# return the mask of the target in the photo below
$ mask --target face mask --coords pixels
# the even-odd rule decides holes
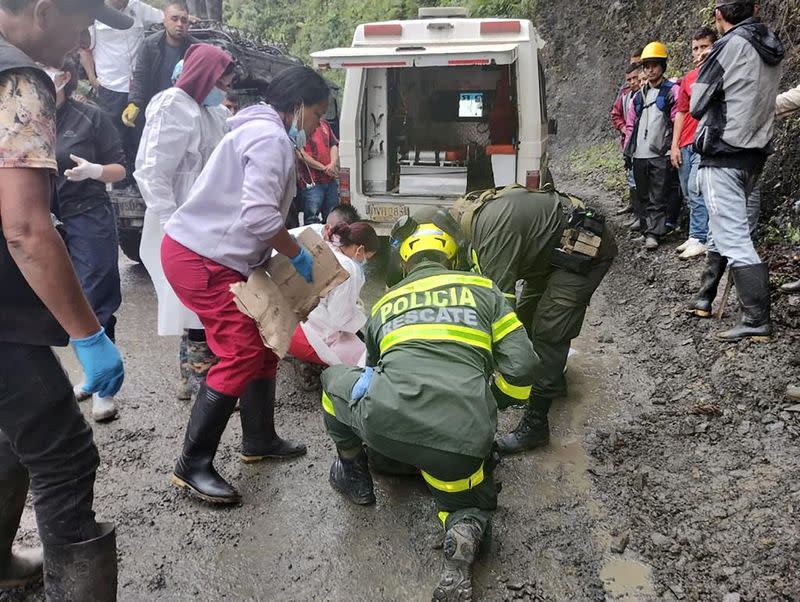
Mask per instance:
[[[184,60],[180,60],[175,66],[172,73],[171,80],[174,85],[182,72],[184,64]]]
[[[300,110],[294,114],[294,116],[291,127],[288,133],[290,138],[298,149],[302,150],[306,144],[306,135],[305,131],[302,127],[302,123],[298,128],[298,113],[302,114],[304,108],[301,106]]]
[[[215,86],[209,93],[206,97],[201,104],[208,107],[218,106],[222,104],[225,98],[225,93],[221,90]]]
[[[67,73],[59,70],[45,69],[47,74],[53,82],[56,88],[57,93],[64,89],[67,83]]]
[[[361,270],[362,276],[366,277],[366,267],[368,263],[368,258],[367,260],[366,254],[362,260],[356,260]]]

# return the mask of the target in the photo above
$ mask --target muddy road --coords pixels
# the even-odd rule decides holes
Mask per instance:
[[[476,567],[476,600],[797,600],[800,486],[797,412],[780,398],[787,382],[797,375],[797,332],[786,328],[776,344],[719,347],[708,338],[712,325],[695,323],[680,315],[680,301],[692,290],[701,264],[679,265],[670,246],[645,257],[621,236],[621,256],[595,297],[568,368],[569,397],[555,402],[551,418],[554,438],[549,448],[504,460],[497,472],[503,485],[490,554]],[[327,485],[328,470],[336,452],[323,429],[319,396],[297,388],[292,364],[280,362],[276,419],[279,433],[306,442],[309,455],[296,460],[244,466],[237,456],[241,430],[237,413],[229,422],[215,466],[241,490],[244,503],[235,508],[213,508],[193,501],[168,484],[190,408],[174,398],[178,342],[155,334],[155,296],[143,268],[123,260],[123,303],[117,333],[128,376],[119,396],[120,419],[93,428],[101,456],[94,506],[100,519],[117,522],[120,600],[428,600],[439,574],[441,530],[422,480],[376,475],[376,506],[352,507]],[[36,542],[34,516],[27,508],[20,540]],[[2,601],[40,600],[41,592],[0,592]],[[517,424],[519,409],[502,415],[501,430]],[[73,355],[61,353],[73,381],[79,377]],[[569,189],[593,198],[590,189],[573,182]],[[592,198],[596,202],[613,209],[613,200]]]

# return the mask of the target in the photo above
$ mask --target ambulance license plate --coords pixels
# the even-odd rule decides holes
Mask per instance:
[[[407,206],[390,203],[367,203],[367,213],[370,220],[382,223],[393,223],[401,217],[409,215],[409,210]]]

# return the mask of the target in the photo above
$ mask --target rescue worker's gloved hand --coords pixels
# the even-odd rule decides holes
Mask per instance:
[[[114,344],[105,333],[104,327],[96,333],[86,338],[70,340],[84,373],[83,390],[87,393],[97,393],[102,397],[113,397],[119,390],[124,380],[124,366],[119,352]]]
[[[313,279],[312,269],[313,265],[313,259],[306,249],[300,244],[300,252],[295,257],[289,258],[293,266],[300,275],[309,283],[311,283]]]
[[[373,376],[374,371],[372,367],[366,367],[361,375],[354,385],[351,394],[351,399],[354,401],[358,401],[364,397],[368,390]]]
[[[131,128],[135,127],[135,122],[138,116],[140,110],[134,103],[129,103],[122,113],[121,118],[124,125]]]
[[[76,155],[70,154],[70,159],[76,163],[76,167],[65,170],[64,175],[69,181],[76,182],[82,181],[88,179],[98,180],[102,177],[103,169],[102,165],[90,162]]]

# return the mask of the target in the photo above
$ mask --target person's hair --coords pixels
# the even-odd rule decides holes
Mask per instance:
[[[66,98],[71,98],[77,87],[79,79],[78,68],[78,62],[77,58],[71,55],[67,55],[64,60],[61,67],[61,70],[69,74],[70,78],[63,90]]]
[[[285,113],[296,110],[301,104],[312,105],[319,103],[329,98],[330,91],[324,78],[312,69],[304,66],[293,66],[282,71],[271,81],[265,98],[266,102],[279,112]]]
[[[372,226],[366,222],[360,221],[350,224],[342,221],[332,228],[331,233],[331,239],[337,242],[342,246],[352,246],[350,245],[364,246],[365,250],[369,252],[376,252],[379,250],[380,242],[376,232]]]
[[[352,223],[360,221],[361,217],[356,208],[349,204],[339,204],[332,209],[329,213],[329,216],[334,215],[339,218],[340,222]]]
[[[637,63],[632,63],[627,66],[626,71],[625,70],[626,75],[629,74],[640,71],[641,69],[641,64]]]
[[[695,29],[691,40],[695,41],[704,39],[709,38],[713,43],[717,41],[717,34],[715,31],[708,27],[703,26]]]
[[[182,11],[189,13],[189,9],[187,4],[182,0],[172,0],[168,1],[164,7],[164,12],[168,8],[172,7],[177,8]]]
[[[236,63],[235,61],[231,61],[227,66],[220,77],[224,77],[230,74],[235,72],[236,67]]]
[[[444,252],[433,250],[426,250],[415,253],[405,263],[408,268],[410,268],[424,261],[432,261],[441,264],[441,265],[449,268],[454,265],[455,259],[449,260]]]
[[[752,17],[755,13],[755,6],[754,2],[742,2],[725,6],[717,7],[723,19],[727,22],[733,25],[736,25],[747,19]]]
[[[33,3],[34,0],[0,0],[0,9],[15,15],[21,13],[28,5]]]

